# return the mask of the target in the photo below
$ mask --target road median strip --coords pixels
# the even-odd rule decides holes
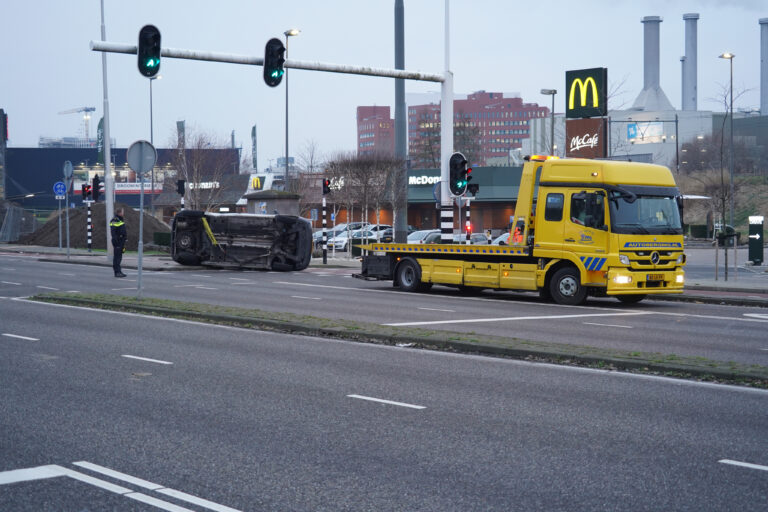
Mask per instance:
[[[121,311],[255,329],[333,338],[361,342],[505,357],[533,361],[663,375],[682,378],[731,383],[768,389],[768,367],[669,354],[619,350],[527,340],[516,338],[451,332],[412,327],[400,327],[315,317],[284,312],[276,312],[161,299],[129,297],[114,295],[55,292],[35,295],[32,300],[101,309]]]

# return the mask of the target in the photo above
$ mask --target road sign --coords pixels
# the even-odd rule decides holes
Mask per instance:
[[[144,174],[152,170],[157,160],[157,152],[152,144],[144,140],[139,140],[130,145],[127,151],[126,158],[129,166],[133,171]]]
[[[58,181],[60,182],[56,182],[53,186],[53,189],[54,195],[59,196],[64,196],[66,192],[66,186],[64,182]]]
[[[73,167],[71,161],[68,160],[64,162],[63,170],[63,174],[66,179],[70,179],[72,177],[73,173]]]

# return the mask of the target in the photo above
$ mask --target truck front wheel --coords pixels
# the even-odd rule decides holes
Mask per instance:
[[[409,292],[417,292],[429,288],[420,281],[420,272],[418,266],[415,262],[408,260],[403,260],[397,268],[397,277],[399,289]]]
[[[556,271],[550,282],[550,292],[553,299],[556,303],[564,305],[578,305],[584,302],[587,294],[586,288],[580,284],[580,276],[578,270],[572,267],[565,267]]]

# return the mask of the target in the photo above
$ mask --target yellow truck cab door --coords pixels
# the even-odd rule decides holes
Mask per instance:
[[[584,283],[605,283],[600,274],[607,268],[606,263],[609,251],[609,235],[607,225],[606,198],[604,190],[569,190],[567,194],[563,239],[563,251],[572,253],[582,264],[587,271]]]

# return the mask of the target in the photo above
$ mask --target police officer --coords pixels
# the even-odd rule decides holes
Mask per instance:
[[[125,245],[127,237],[127,233],[123,216],[124,212],[124,208],[118,208],[115,213],[115,215],[110,221],[111,240],[113,247],[113,268],[115,277],[122,278],[127,276],[121,271],[121,266],[122,256],[125,251]]]

